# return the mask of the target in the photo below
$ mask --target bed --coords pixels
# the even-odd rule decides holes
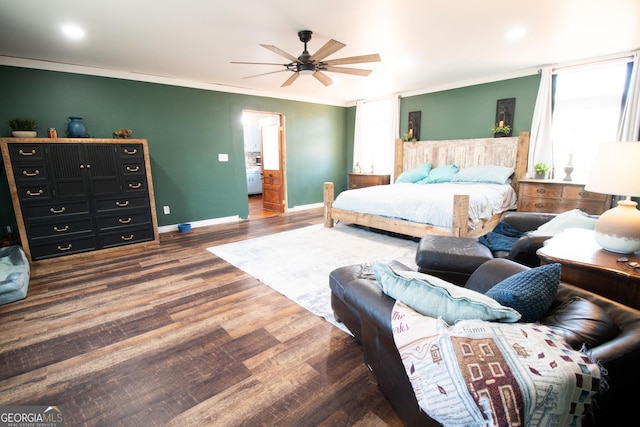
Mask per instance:
[[[461,237],[479,237],[489,232],[495,227],[504,211],[515,208],[515,195],[518,189],[518,182],[525,176],[529,142],[529,132],[521,132],[517,137],[407,142],[397,139],[395,153],[395,177],[399,176],[404,171],[412,170],[429,161],[434,167],[455,164],[462,170],[486,165],[506,166],[514,169],[510,184],[487,190],[491,192],[502,192],[504,199],[491,207],[492,213],[478,211],[477,202],[480,185],[460,183],[444,185],[438,184],[392,184],[345,191],[335,199],[333,182],[325,182],[323,186],[324,208],[324,227],[333,227],[335,220],[416,237],[427,235],[451,235]],[[416,213],[434,211],[435,204],[439,209],[436,219],[398,213],[397,207],[407,203],[407,211]],[[343,204],[341,199],[362,194],[368,198]],[[437,187],[438,195],[431,199],[422,194]],[[339,206],[354,206],[345,208],[334,206],[334,202]],[[374,203],[376,196],[380,203]],[[420,206],[416,201],[424,201]]]

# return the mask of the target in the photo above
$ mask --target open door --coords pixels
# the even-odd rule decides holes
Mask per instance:
[[[260,121],[260,127],[262,159],[262,170],[263,178],[262,183],[263,205],[263,209],[276,212],[284,212],[286,207],[285,168],[283,120],[283,115],[274,115]]]

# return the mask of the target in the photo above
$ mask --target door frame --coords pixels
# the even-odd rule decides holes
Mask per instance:
[[[283,113],[246,109],[242,109],[242,114],[249,114],[261,116],[278,116],[278,120],[280,124],[278,134],[280,149],[280,164],[283,199],[283,212],[288,212],[288,195],[287,176],[286,135],[285,116]],[[262,144],[262,134],[260,131],[260,148],[263,159],[261,167],[261,171],[263,171],[264,159]],[[246,163],[245,165],[245,174],[246,172]]]

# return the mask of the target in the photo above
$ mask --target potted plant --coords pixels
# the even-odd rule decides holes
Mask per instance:
[[[15,118],[8,121],[12,131],[12,136],[15,137],[27,138],[31,137],[32,138],[37,136],[37,123],[34,119],[26,118]]]
[[[539,162],[541,163],[536,163],[534,166],[535,174],[535,178],[538,179],[546,179],[548,171],[549,171],[550,167],[545,163],[543,162]]]
[[[406,141],[417,142],[417,139],[414,137],[413,137],[412,133],[404,133],[403,136],[403,140]]]
[[[500,124],[495,124],[491,129],[492,134],[493,132],[494,137],[505,137],[510,135],[511,133],[511,126],[507,124],[505,124],[501,122]]]

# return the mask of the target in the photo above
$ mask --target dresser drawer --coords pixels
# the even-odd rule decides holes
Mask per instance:
[[[390,175],[370,174],[352,174],[354,173],[348,175],[348,189],[352,189],[363,188],[378,185],[385,185],[390,184]]]
[[[595,193],[584,190],[584,188],[580,186],[565,186],[563,190],[562,199],[583,200],[599,202],[605,202],[609,196],[599,193]]]
[[[138,144],[118,144],[117,151],[118,155],[122,158],[133,159],[131,158],[143,159],[143,150],[142,145]]]
[[[524,197],[529,197],[536,198],[540,197],[558,199],[562,198],[563,191],[563,187],[559,185],[549,185],[539,184],[541,185],[527,183],[523,184],[521,182],[520,187],[521,195]]]
[[[74,237],[54,239],[44,239],[40,241],[36,241],[30,242],[31,256],[35,260],[50,258],[91,251],[97,249],[97,244],[95,235],[84,235]]]
[[[519,211],[530,212],[535,212],[556,213],[561,212],[564,210],[560,199],[529,198],[522,198],[519,202],[518,209]]]
[[[124,176],[145,176],[146,173],[142,159],[136,161],[127,161],[123,162],[122,167],[122,172]]]
[[[27,228],[27,232],[31,239],[35,239],[47,237],[70,235],[70,234],[93,231],[93,223],[90,217],[88,215],[80,218],[71,216],[61,217],[56,222],[34,223],[30,224]]]
[[[39,183],[28,184],[21,185],[17,185],[17,191],[19,199],[24,202],[28,203],[51,199],[51,189],[50,185],[46,182]]]
[[[14,164],[13,168],[15,181],[20,184],[36,182],[38,180],[42,180],[46,181],[48,178],[47,168],[46,168],[44,163],[33,163],[31,162],[26,164],[22,163]]]
[[[99,199],[95,200],[95,205],[97,213],[119,211],[124,211],[135,208],[149,208],[149,200],[146,193],[138,196],[122,196],[114,198]]]
[[[147,182],[145,176],[138,178],[125,179],[125,183],[123,189],[125,193],[134,192],[147,192]]]
[[[135,212],[119,213],[115,215],[100,216],[96,218],[97,222],[98,228],[101,231],[118,228],[133,226],[137,226],[151,223],[151,215],[149,211],[141,211]]]
[[[80,201],[62,202],[55,202],[28,206],[23,209],[23,215],[26,220],[31,220],[49,218],[53,218],[70,215],[83,214],[89,214],[89,203],[85,200],[78,200]]]
[[[101,233],[99,237],[101,243],[101,247],[106,248],[153,240],[154,238],[153,226],[149,225],[144,227],[136,227],[120,230],[116,232]]]
[[[23,143],[15,144],[9,143],[8,148],[9,152],[12,162],[18,162],[28,160],[44,160],[44,148],[42,144],[33,144]]]

